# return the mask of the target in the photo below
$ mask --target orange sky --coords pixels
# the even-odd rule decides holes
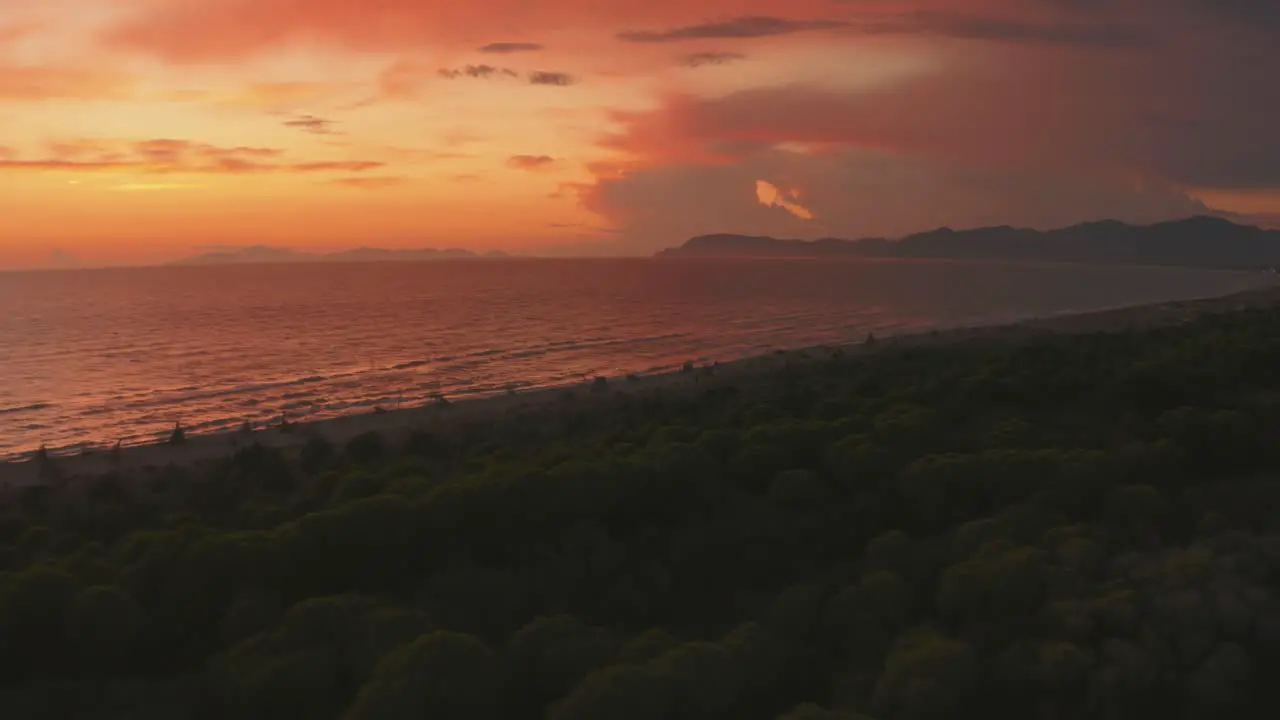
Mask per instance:
[[[705,231],[759,232],[798,237],[896,235],[942,225],[1058,225],[1105,216],[1143,222],[1212,211],[1271,225],[1280,212],[1280,11],[1246,0],[976,0],[645,0],[472,0],[44,0],[0,4],[0,267],[158,261],[210,246],[263,244],[323,249],[359,246],[452,246],[576,254],[647,253]]]

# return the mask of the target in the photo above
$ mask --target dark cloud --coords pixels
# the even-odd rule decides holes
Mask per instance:
[[[671,165],[613,173],[578,189],[582,205],[623,230],[619,238],[623,250],[646,252],[681,243],[693,235],[720,232],[737,232],[799,238],[888,236],[893,237],[942,226],[969,227],[1006,224],[1043,228],[1063,226],[1085,220],[1111,218],[1132,222],[1151,222],[1208,212],[1204,205],[1172,189],[994,169],[983,170],[875,150],[849,150],[808,155],[765,149],[732,163]],[[762,179],[813,212],[814,220],[804,220],[780,207],[761,206],[756,197],[756,183]]]
[[[820,30],[842,30],[864,34],[930,35],[962,39],[1104,48],[1136,47],[1150,40],[1140,27],[1131,24],[1100,22],[1036,22],[971,13],[921,10],[884,15],[879,14],[852,21],[830,20],[796,20],[766,16],[747,16],[725,21],[660,30],[629,31],[618,34],[620,40],[637,43],[664,43],[696,40],[757,38]]]
[[[859,22],[852,26],[856,31],[873,34],[898,34],[931,35],[963,39],[1045,44],[1101,48],[1131,48],[1146,44],[1150,37],[1140,28],[1130,24],[1061,22],[1051,23],[1039,23],[964,13],[919,11]]]
[[[740,53],[730,52],[699,52],[684,55],[678,59],[678,64],[687,67],[694,68],[709,65],[720,65],[744,59],[746,56]]]
[[[325,135],[336,135],[340,133],[334,129],[335,122],[330,120],[311,115],[303,115],[282,123],[287,127],[298,129],[312,134]]]
[[[567,73],[562,72],[540,71],[535,71],[528,74],[527,78],[529,83],[535,85],[567,86],[575,84],[577,81],[575,77]]]
[[[1213,35],[1197,43],[1190,40],[1141,52],[1063,52],[1038,46],[994,46],[968,56],[962,70],[951,69],[907,79],[882,90],[842,93],[797,86],[759,88],[709,99],[673,98],[655,118],[641,113],[619,117],[629,129],[608,141],[610,146],[651,162],[733,158],[732,146],[794,141],[898,150],[972,165],[1041,168],[1046,172],[1153,178],[1187,188],[1280,189],[1280,86],[1280,46],[1237,46],[1228,52]]]
[[[1229,18],[1267,26],[1273,30],[1280,29],[1280,4],[1273,0],[1193,0],[1201,7],[1212,12],[1217,12]]]
[[[1263,29],[1268,28],[1272,30],[1280,29],[1280,4],[1272,0],[1114,0],[1110,3],[1099,0],[1056,0],[1065,4],[1075,4],[1078,9],[1086,12],[1105,13],[1128,7],[1153,17],[1158,13],[1189,12],[1192,16],[1199,15],[1203,17],[1216,18],[1236,23],[1243,23]]]
[[[544,49],[543,45],[537,43],[523,42],[497,42],[484,45],[477,50],[482,53],[493,54],[508,54],[526,52],[536,52]]]
[[[447,79],[470,78],[482,79],[499,78],[517,79],[523,77],[530,85],[565,86],[573,85],[577,82],[576,78],[569,73],[549,71],[535,71],[522,75],[514,69],[481,64],[482,65],[468,65],[461,68],[443,68],[437,71],[438,76]]]
[[[514,155],[509,158],[507,162],[508,166],[515,169],[524,170],[539,170],[548,167],[556,162],[555,158],[545,155]]]
[[[663,43],[710,39],[743,39],[776,36],[808,31],[827,30],[844,27],[846,22],[834,20],[799,20],[768,16],[744,16],[724,21],[673,28],[665,30],[638,30],[621,32],[616,37],[622,41],[636,43]]]
[[[512,69],[497,67],[485,64],[479,65],[468,65],[464,67],[455,69],[443,68],[437,71],[438,76],[448,79],[456,79],[461,77],[478,78],[485,79],[497,76],[518,77],[518,73]]]

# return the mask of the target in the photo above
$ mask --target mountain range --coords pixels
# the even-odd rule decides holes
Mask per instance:
[[[168,265],[206,265],[323,262],[401,262],[464,259],[498,259],[512,257],[505,253],[494,251],[481,254],[462,249],[436,249],[432,248],[410,249],[361,248],[327,253],[319,253],[265,246],[250,246],[211,251],[173,261]]]
[[[1280,230],[1267,230],[1208,215],[1146,225],[1134,225],[1112,220],[1084,223],[1048,231],[1004,226],[962,230],[942,228],[897,239],[869,238],[854,240],[827,238],[809,241],[777,239],[771,237],[723,234],[697,236],[678,247],[659,251],[658,257],[821,258],[874,258],[1043,261],[1103,264],[1162,265],[1231,269],[1256,269],[1280,267]]]

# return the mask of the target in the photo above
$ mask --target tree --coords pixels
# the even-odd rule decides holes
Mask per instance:
[[[929,720],[948,717],[965,707],[969,698],[976,690],[975,685],[978,675],[977,656],[967,643],[928,631],[917,631],[906,635],[896,643],[887,660],[884,671],[875,690],[874,704],[881,713],[904,720]]]
[[[1081,703],[1086,694],[1089,679],[1095,664],[1095,659],[1092,652],[1068,642],[1051,642],[1040,645],[1036,658],[1035,673],[1043,697],[1061,703],[1073,705]]]
[[[83,590],[71,603],[67,614],[68,637],[84,669],[92,674],[115,675],[125,671],[134,643],[143,621],[142,613],[133,600],[115,586],[96,586]]]
[[[782,506],[802,510],[806,510],[819,507],[828,496],[826,484],[822,480],[806,470],[786,470],[775,476],[770,486],[769,495],[772,501]]]
[[[1125,639],[1113,638],[1103,642],[1100,649],[1098,663],[1093,672],[1090,684],[1090,703],[1097,714],[1106,717],[1125,718],[1134,716],[1136,710],[1144,705],[1143,700],[1149,698],[1158,676],[1159,664],[1147,650]]]
[[[828,709],[814,703],[804,703],[779,716],[776,720],[872,720],[866,716],[848,711]]]
[[[416,637],[422,626],[403,627],[396,620],[397,612],[383,609],[371,598],[348,595],[314,598],[297,604],[269,631],[242,642],[210,664],[210,684],[226,704],[225,714],[232,717],[259,718],[294,716],[320,719],[336,717],[351,701],[379,658],[393,647]],[[389,623],[382,620],[384,612],[392,616]]]
[[[864,551],[863,562],[863,574],[868,575],[881,571],[887,571],[910,577],[914,574],[914,556],[912,539],[902,530],[892,530],[879,535],[868,543]]]
[[[279,599],[272,595],[257,589],[248,589],[240,593],[224,613],[220,627],[220,635],[224,644],[231,646],[267,630],[279,619],[281,612]]]
[[[1133,537],[1143,537],[1160,528],[1169,511],[1169,502],[1160,491],[1148,485],[1129,485],[1114,488],[1107,496],[1106,509],[1108,517],[1113,526]]]
[[[1253,669],[1248,652],[1240,645],[1233,643],[1222,643],[1192,673],[1189,685],[1190,697],[1200,711],[1207,717],[1221,717],[1223,712],[1241,704],[1241,700],[1246,696]]]
[[[423,636],[394,650],[379,663],[372,678],[366,683],[345,716],[345,720],[399,720],[403,718],[431,718],[435,720],[483,720],[499,717],[500,665],[497,655],[479,639],[465,634],[437,631]]]
[[[349,440],[345,447],[345,454],[355,462],[367,464],[378,458],[383,454],[385,447],[382,436],[375,430],[357,435]]]
[[[640,664],[659,656],[680,644],[678,639],[662,628],[653,628],[627,641],[619,650],[617,660],[621,664]]]
[[[673,690],[648,666],[614,665],[592,673],[567,696],[552,706],[547,716],[549,720],[665,720],[669,718],[673,703]]]
[[[675,719],[702,720],[708,718],[724,717],[730,712],[738,698],[743,676],[737,661],[729,651],[715,644],[704,642],[694,642],[680,646],[651,661],[648,666],[672,692],[672,705],[666,717]]]
[[[513,716],[532,716],[538,714],[550,703],[566,695],[595,668],[606,666],[615,652],[616,644],[605,630],[588,625],[574,616],[561,615],[536,619],[513,635],[507,650],[505,693],[506,704]]]
[[[55,567],[35,566],[13,576],[0,603],[0,667],[7,666],[8,676],[21,678],[31,673],[58,673],[68,671],[66,620],[68,608],[79,593],[76,581],[64,571]]]

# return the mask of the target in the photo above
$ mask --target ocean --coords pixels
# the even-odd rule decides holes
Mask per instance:
[[[424,404],[438,393],[453,399],[576,382],[596,375],[663,372],[693,362],[725,361],[785,348],[841,343],[917,330],[996,323],[1121,306],[1222,295],[1267,283],[1259,274],[1188,269],[904,261],[623,260],[524,260],[150,268],[0,273],[0,458],[11,459],[42,446],[56,452],[145,443],[167,436],[177,421],[193,434],[234,429],[247,421],[306,420]]]

